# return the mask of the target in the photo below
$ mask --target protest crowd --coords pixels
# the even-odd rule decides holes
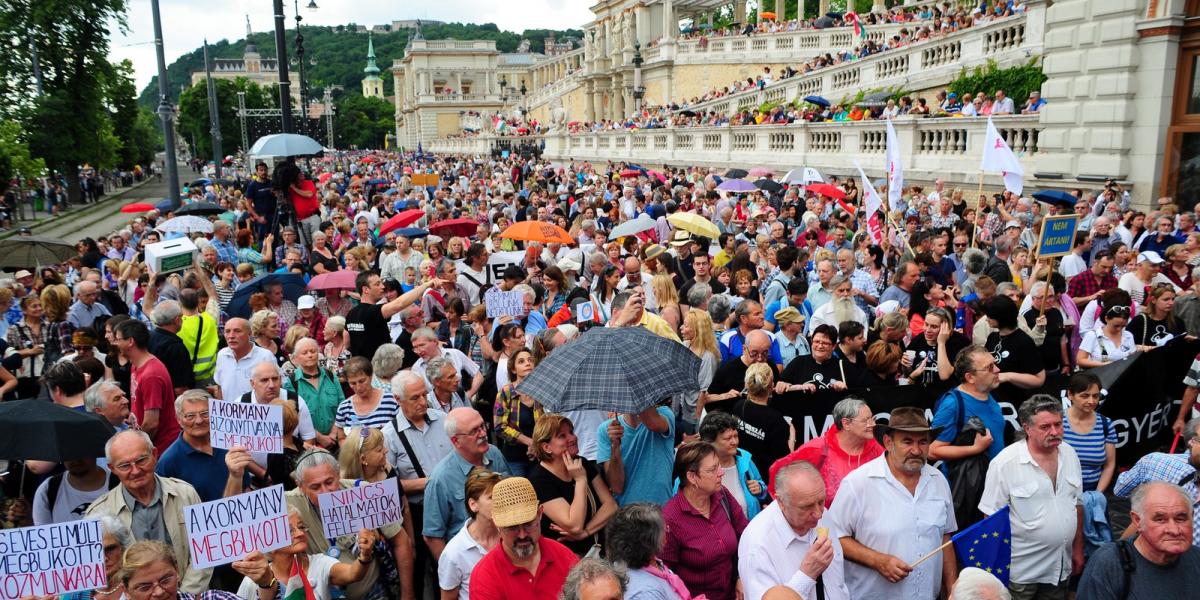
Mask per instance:
[[[1062,193],[1051,203],[1014,191],[982,195],[936,183],[875,188],[868,179],[805,173],[803,184],[771,172],[548,162],[531,155],[482,158],[391,152],[341,152],[269,165],[248,161],[227,186],[204,180],[187,186],[179,211],[134,210],[128,225],[102,239],[82,239],[61,263],[31,265],[0,281],[0,388],[9,406],[34,403],[79,428],[101,429],[102,450],[71,452],[84,438],[24,442],[59,445],[58,461],[41,451],[10,458],[4,482],[8,526],[56,532],[64,558],[94,547],[94,586],[75,587],[60,598],[639,599],[1177,598],[1200,578],[1196,469],[1200,468],[1200,420],[1191,416],[1200,383],[1197,208],[1164,198],[1150,214],[1133,209],[1119,182]],[[1,557],[3,597],[43,596],[35,571]],[[1068,214],[1077,218],[1062,259],[1038,256],[1041,232]],[[160,243],[188,239],[196,248],[193,261],[161,272]],[[12,528],[0,530],[0,555],[35,556]]]

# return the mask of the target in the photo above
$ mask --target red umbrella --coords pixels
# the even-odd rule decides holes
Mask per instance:
[[[434,223],[428,227],[430,232],[446,237],[454,236],[467,237],[475,234],[480,223],[474,219],[466,218],[458,218],[454,219],[448,219]]]
[[[146,203],[132,203],[124,206],[120,209],[120,213],[140,213],[155,210],[153,205]]]
[[[318,183],[322,184],[326,183],[334,174],[330,172],[319,174],[318,179]]]
[[[824,183],[814,183],[807,186],[807,190],[819,195],[839,200],[846,198],[847,194],[840,188],[830,184]]]
[[[355,289],[355,284],[358,272],[351,270],[340,270],[321,274],[311,279],[307,287],[310,290],[325,290],[329,289],[340,290],[351,290]]]
[[[382,235],[396,229],[405,227],[417,221],[426,214],[424,211],[419,209],[412,209],[403,211],[395,215],[382,224],[379,229],[379,234]]]
[[[644,173],[642,171],[634,169],[626,169],[620,172],[621,177],[626,178],[635,178],[640,176]]]

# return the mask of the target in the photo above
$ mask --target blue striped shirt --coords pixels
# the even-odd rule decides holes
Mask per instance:
[[[1075,450],[1081,464],[1084,491],[1095,490],[1100,479],[1106,458],[1105,443],[1117,444],[1117,437],[1115,429],[1110,419],[1097,413],[1095,424],[1090,432],[1083,434],[1072,431],[1069,419],[1063,416],[1064,441]]]
[[[380,428],[392,421],[399,410],[399,405],[392,394],[385,391],[377,407],[368,415],[358,415],[355,411],[351,399],[347,398],[338,405],[335,417],[335,426],[348,429],[355,426],[361,426],[373,428]]]

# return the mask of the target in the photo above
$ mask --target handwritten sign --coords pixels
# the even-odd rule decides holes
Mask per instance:
[[[14,599],[29,596],[50,596],[107,587],[102,537],[98,520],[80,520],[39,526],[0,530],[0,599]]]
[[[395,478],[389,478],[377,483],[366,483],[350,488],[321,494],[318,498],[321,517],[325,536],[330,539],[355,533],[362,529],[374,529],[402,521],[402,507]]]
[[[1047,258],[1063,256],[1070,253],[1074,245],[1075,236],[1078,226],[1078,215],[1074,214],[1049,216],[1044,218],[1038,248],[1037,257]]]
[[[484,299],[488,318],[495,318],[503,316],[520,316],[524,313],[523,306],[525,296],[524,292],[514,291],[505,292],[497,288],[493,288],[485,294]]]
[[[283,454],[283,419],[281,406],[248,402],[232,402],[210,399],[209,409],[210,415],[211,440],[214,448],[228,449],[236,446],[245,448],[253,453],[276,454]]]
[[[183,508],[193,569],[201,569],[231,563],[254,551],[266,552],[289,545],[292,540],[282,484],[268,488]]]

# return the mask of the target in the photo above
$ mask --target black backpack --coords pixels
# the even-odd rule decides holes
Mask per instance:
[[[62,485],[66,472],[51,476],[48,480],[47,499],[49,513],[53,513],[57,499],[57,495]],[[108,490],[113,490],[121,483],[114,473],[109,472],[107,482],[107,486]]]

